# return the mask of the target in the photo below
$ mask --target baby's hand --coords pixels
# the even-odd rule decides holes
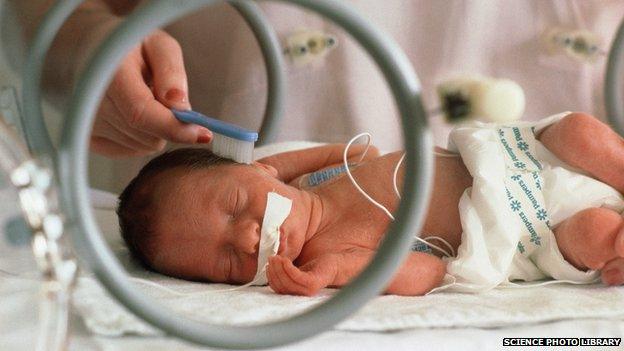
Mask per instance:
[[[273,256],[268,259],[267,276],[269,285],[276,293],[283,294],[311,296],[316,295],[321,288],[325,287],[325,283],[321,277],[309,271],[303,271],[297,267],[287,258],[280,256]]]

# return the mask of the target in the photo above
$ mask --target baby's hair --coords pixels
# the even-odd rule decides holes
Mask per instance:
[[[153,195],[159,183],[154,181],[157,177],[165,172],[180,168],[191,170],[212,168],[216,166],[234,164],[234,161],[213,154],[210,150],[201,148],[181,148],[164,153],[148,162],[124,190],[119,197],[117,212],[121,234],[131,254],[144,266],[149,269],[153,269],[148,248],[155,234],[153,226],[156,206],[156,202]]]

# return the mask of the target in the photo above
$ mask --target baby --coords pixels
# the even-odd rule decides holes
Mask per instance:
[[[386,294],[423,295],[440,286],[456,286],[461,291],[476,291],[517,280],[533,281],[550,277],[587,283],[600,276],[606,285],[624,284],[624,220],[618,212],[624,208],[624,141],[606,125],[586,114],[571,113],[515,128],[479,123],[458,127],[451,133],[451,147],[462,156],[442,149],[436,149],[434,184],[422,232],[439,237],[448,243],[458,257],[443,257],[439,250],[412,251],[386,289]],[[391,221],[385,213],[363,197],[348,178],[341,174],[317,185],[307,181],[310,172],[341,166],[344,145],[329,145],[309,149],[277,154],[245,166],[219,157],[204,149],[179,149],[163,154],[148,163],[120,196],[118,212],[122,234],[131,252],[147,267],[161,273],[190,280],[243,284],[251,281],[256,275],[261,227],[269,191],[292,200],[292,209],[280,229],[281,235],[278,254],[269,258],[266,273],[270,287],[280,294],[313,295],[325,287],[344,286],[365,267],[374,254]],[[381,155],[372,147],[351,171],[354,179],[371,197],[393,212],[400,202],[392,187],[395,168],[404,152]],[[582,194],[581,179],[598,187],[582,197],[583,204],[574,199],[552,200],[558,186]],[[360,160],[365,147],[357,145],[350,148],[348,156],[350,163]],[[495,199],[509,201],[510,207],[496,208]],[[403,167],[398,167],[398,190],[403,184]],[[481,270],[484,259],[489,266]]]

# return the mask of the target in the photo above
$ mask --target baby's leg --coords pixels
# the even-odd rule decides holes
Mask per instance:
[[[581,113],[573,113],[545,129],[537,138],[560,159],[570,165],[584,170],[597,179],[602,181],[617,189],[620,193],[624,193],[624,140],[607,125],[592,116]]]
[[[581,113],[572,113],[543,131],[538,138],[545,146],[559,158],[570,165],[584,170],[594,177],[612,186],[620,192],[624,192],[624,140],[607,125],[589,115]],[[566,260],[580,269],[602,269],[602,281],[609,285],[624,284],[624,230],[621,216],[612,210],[592,208],[577,213],[557,227],[554,232],[560,249]]]
[[[622,259],[624,255],[624,220],[621,215],[614,211],[603,208],[590,208],[579,212],[562,222],[554,231],[558,246],[565,259],[576,268],[583,270],[591,269],[596,270],[602,270],[602,278],[604,282],[611,285],[624,283],[624,270],[620,270],[624,265]],[[618,270],[614,274],[613,269]],[[617,275],[620,279],[615,279]]]

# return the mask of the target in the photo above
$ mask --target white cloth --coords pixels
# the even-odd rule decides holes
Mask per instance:
[[[336,326],[335,329],[349,331],[395,331],[413,328],[474,327],[488,328],[547,322],[563,319],[588,318],[624,318],[624,287],[607,287],[598,284],[579,286],[558,284],[534,289],[495,289],[479,294],[463,294],[442,292],[421,297],[408,297],[392,295],[376,297],[355,314]],[[139,290],[173,313],[203,322],[230,325],[245,325],[265,323],[299,314],[329,298],[336,290],[324,289],[317,297],[306,297],[275,294],[269,287],[251,287],[229,292],[210,292],[232,286],[188,282],[149,273],[136,266],[130,269],[131,274],[147,279],[178,292],[197,295],[193,297],[186,297],[141,283],[134,283]],[[93,278],[80,278],[73,299],[74,306],[92,332],[100,335],[117,336],[127,334],[155,335],[158,331],[133,315],[107,294]],[[117,252],[122,259],[127,257],[127,252]]]
[[[583,174],[567,165],[550,152],[535,138],[534,134],[565,117],[567,112],[535,122],[519,122],[502,124],[471,122],[454,129],[450,136],[449,148],[459,153],[473,178],[473,186],[465,191],[460,200],[459,207],[463,233],[457,256],[448,260],[447,271],[443,285],[434,291],[446,290],[466,292],[484,291],[499,285],[510,285],[509,281],[516,280],[530,281],[552,278],[580,283],[589,283],[599,277],[599,273],[592,271],[584,272],[577,269],[566,261],[559,250],[552,229],[563,220],[584,209],[604,206],[619,212],[624,211],[624,199],[615,189]]]

